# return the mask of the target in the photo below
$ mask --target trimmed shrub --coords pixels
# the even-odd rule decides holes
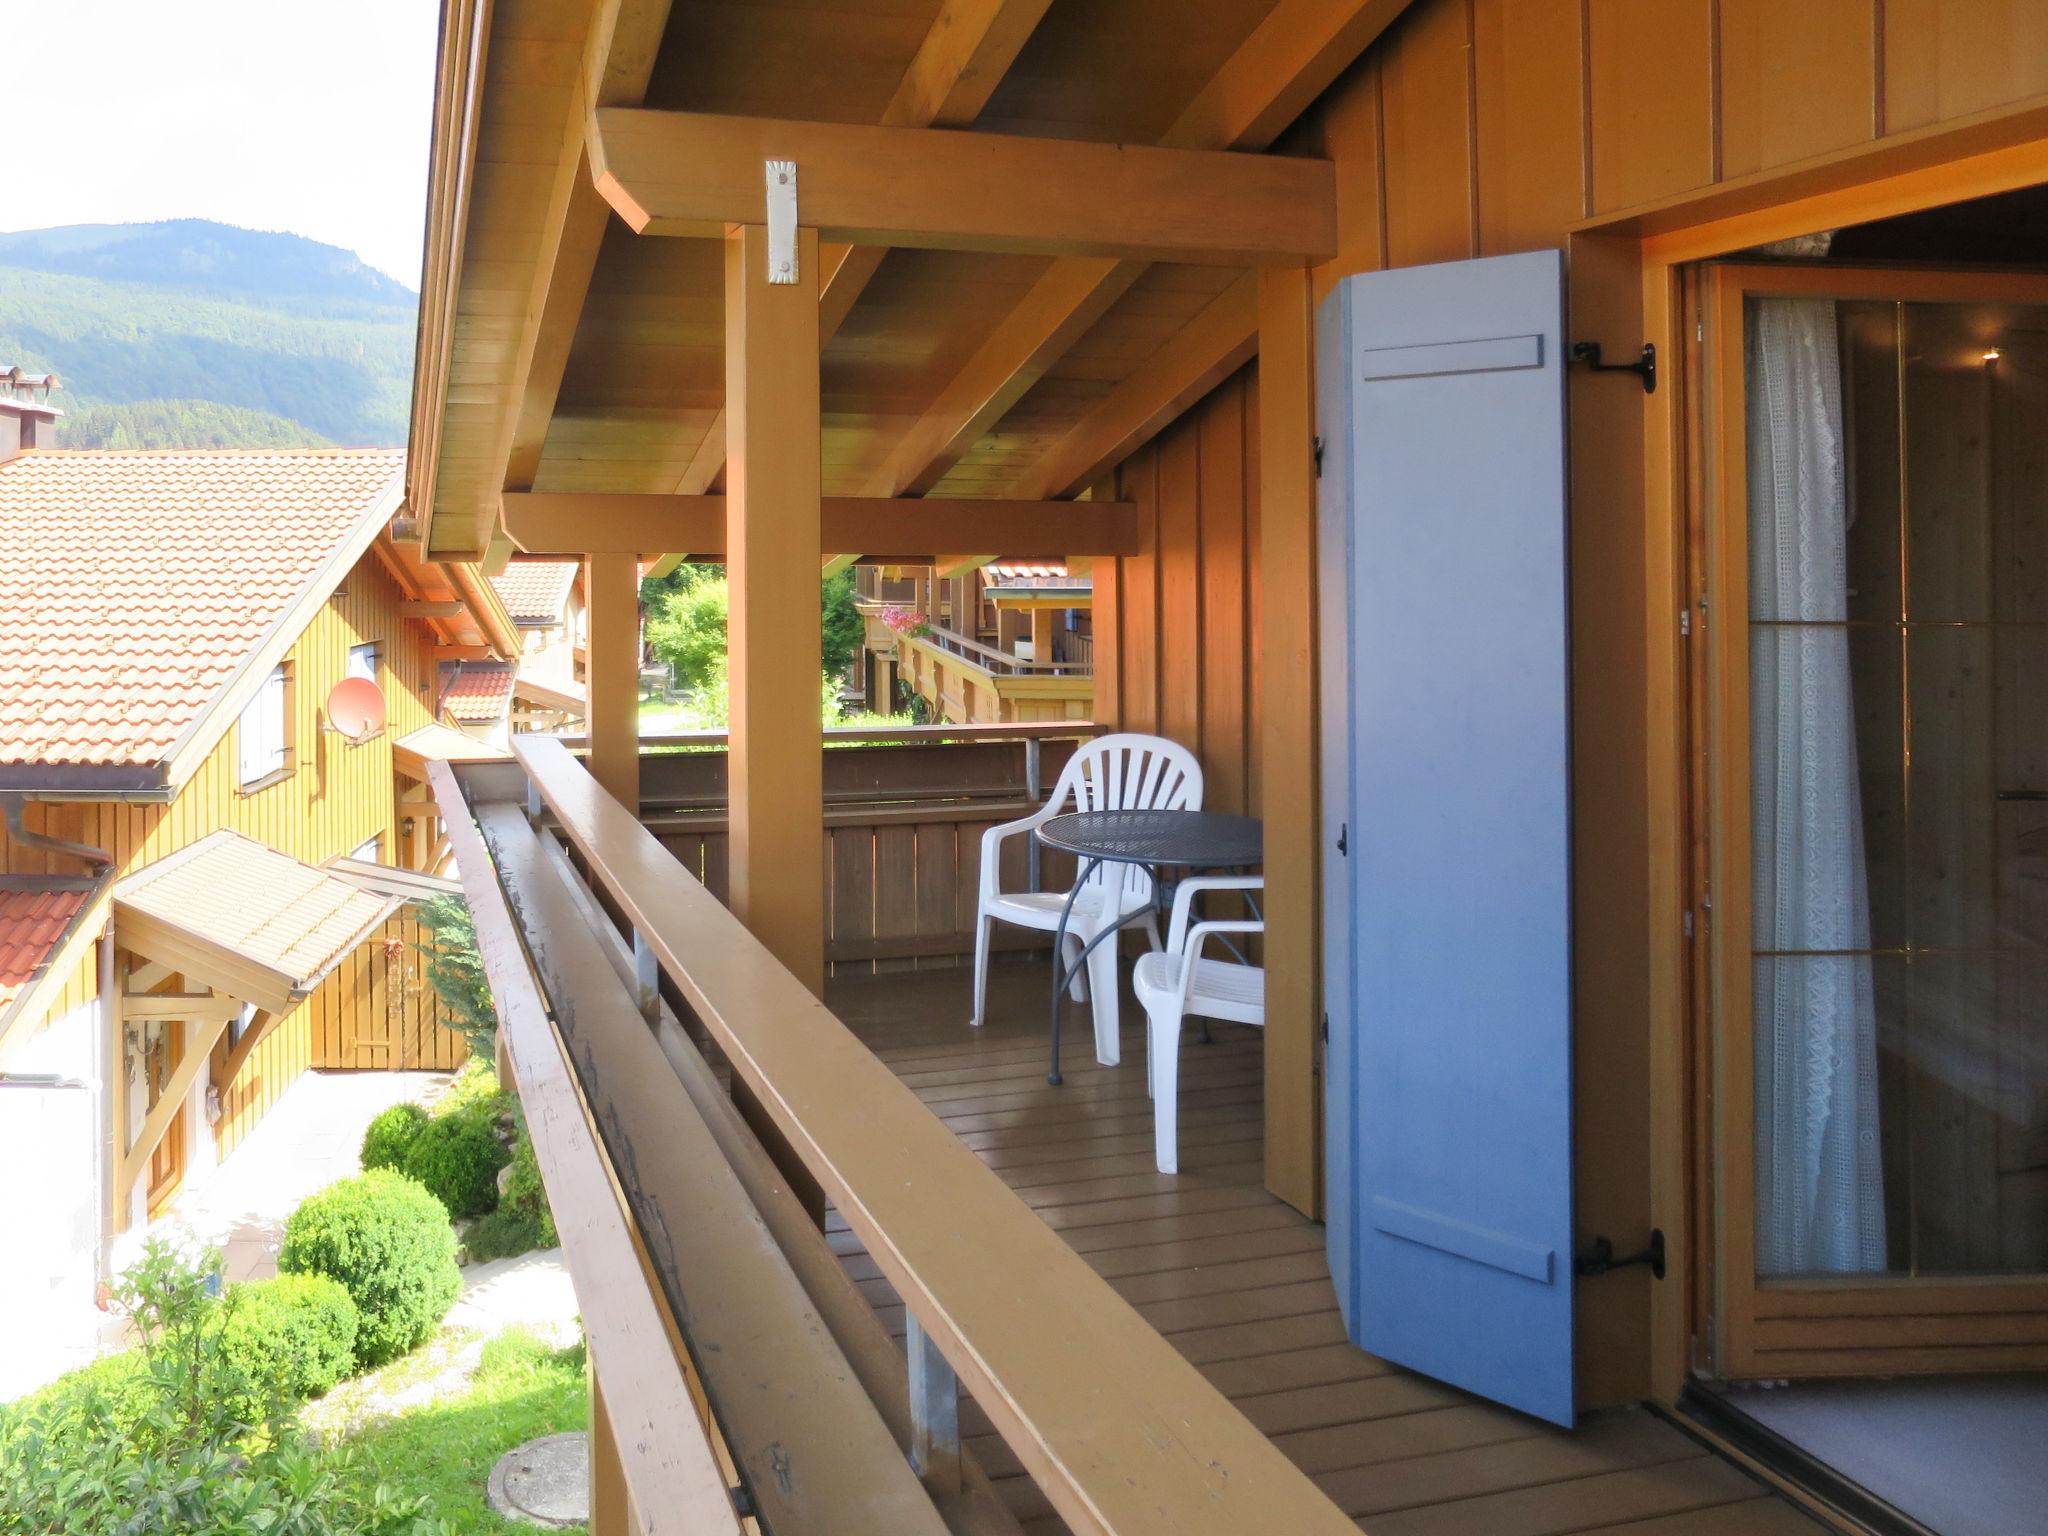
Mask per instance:
[[[456,1219],[482,1215],[497,1205],[497,1173],[511,1158],[497,1136],[495,1115],[478,1107],[426,1121],[408,1152],[403,1171],[437,1198],[445,1208],[446,1217]]]
[[[230,1289],[222,1346],[232,1364],[257,1385],[295,1404],[324,1393],[350,1374],[354,1365],[360,1310],[340,1282],[321,1274],[282,1274],[267,1280],[236,1285]]]
[[[416,1347],[430,1335],[459,1294],[461,1283],[447,1209],[417,1181],[391,1170],[376,1170],[338,1182],[304,1200],[287,1222],[278,1264],[284,1273],[326,1275],[346,1288],[360,1312],[354,1356],[359,1367],[373,1367]]]
[[[403,1169],[407,1154],[428,1120],[427,1112],[417,1104],[408,1102],[391,1106],[374,1118],[366,1129],[360,1155],[360,1165],[364,1171],[381,1168]]]
[[[148,1361],[142,1350],[130,1349],[101,1357],[62,1376],[13,1403],[0,1408],[0,1412],[19,1416],[48,1415],[80,1418],[107,1425],[113,1434],[130,1435],[155,1403],[156,1392]]]

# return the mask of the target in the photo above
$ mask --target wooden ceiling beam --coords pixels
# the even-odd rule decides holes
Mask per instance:
[[[1090,263],[1079,257],[1057,260],[906,433],[883,466],[862,488],[871,495],[897,495],[928,489],[947,472],[1143,273],[1143,265],[1129,262]],[[1281,0],[1211,80],[1161,140],[1169,148],[1263,150],[1389,26],[1410,0]]]
[[[886,127],[964,127],[974,121],[1051,4],[1051,0],[945,0],[879,122]],[[888,248],[833,243],[821,247],[820,345],[830,343],[881,264]],[[691,495],[708,491],[716,484],[725,460],[725,413],[720,409],[675,489]]]
[[[1063,560],[1069,555],[1127,555],[1139,552],[1139,527],[1134,506],[1120,502],[925,498],[889,499],[827,496],[821,500],[823,552],[922,561],[941,548],[997,549],[1001,555],[1028,560]],[[507,493],[503,498],[502,520],[509,535],[529,555],[657,554],[681,548],[713,561],[724,558],[726,547],[724,496],[586,493]]]
[[[1255,355],[1257,332],[1257,273],[1248,271],[1167,343],[1118,385],[1011,484],[1011,494],[1028,498],[1071,496],[1090,486]]]
[[[637,233],[709,237],[765,218],[764,162],[784,158],[798,163],[798,222],[828,237],[857,244],[1135,258],[1227,265],[1293,264],[1332,257],[1337,247],[1334,171],[1328,160],[1155,148],[926,128],[901,128],[602,107],[593,114],[590,156],[599,191]]]
[[[1050,5],[1051,0],[944,0],[879,123],[886,127],[966,127],[976,119]],[[879,266],[887,248],[834,245],[821,251],[824,267],[821,288],[821,338],[829,341]]]

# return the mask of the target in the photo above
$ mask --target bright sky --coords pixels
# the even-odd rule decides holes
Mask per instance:
[[[0,230],[196,216],[256,229],[288,231],[350,249],[410,287],[418,287],[438,10],[437,0],[0,0],[0,108],[19,131],[0,182]]]

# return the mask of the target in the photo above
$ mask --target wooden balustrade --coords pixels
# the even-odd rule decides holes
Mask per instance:
[[[1204,1536],[1267,1530],[1353,1536],[1353,1524],[957,1138],[787,970],[555,739],[526,737],[514,740],[516,763],[461,770],[473,798],[465,805],[445,764],[435,769],[445,815],[465,826],[459,858],[475,904],[489,912],[487,963],[506,948],[497,880],[513,885],[527,953],[565,970],[555,1005],[581,1090],[624,1185],[682,1166],[683,1151],[660,1155],[695,1110],[681,1083],[638,1060],[652,1037],[627,987],[596,1017],[602,979],[574,960],[601,918],[538,895],[529,814],[553,822],[608,911],[634,934],[791,1150],[836,1206],[916,1320],[911,1437],[929,1488],[952,1485],[954,1445],[945,1431],[954,1375],[1077,1536]],[[690,1196],[663,1184],[658,1231],[639,1221],[657,1271],[680,1289],[686,1337],[709,1327],[717,1346],[696,1353],[740,1374],[710,1395],[737,1461],[748,1467],[778,1402],[784,1431],[774,1449],[839,1477],[837,1530],[919,1529],[907,1512],[890,1528],[880,1510],[902,1491],[889,1456],[873,1458],[874,1495],[862,1500],[845,1491],[850,1459],[818,1441],[831,1415],[851,1416],[848,1444],[873,1430],[862,1410],[794,1387],[830,1359],[814,1329],[780,1344],[724,1249],[750,1229],[720,1224],[714,1240],[694,1244],[676,1223]],[[654,1432],[640,1396],[615,1383],[620,1337],[588,1299],[585,1312],[637,1505],[656,1508],[638,1480],[661,1471],[635,1429],[669,1455],[696,1442],[688,1408],[670,1403],[677,1422]],[[634,1261],[614,1254],[605,1270],[606,1300],[643,1282]],[[464,821],[473,806],[498,833],[489,861]],[[805,1511],[785,1509],[762,1520],[775,1536],[796,1528]],[[568,1227],[573,1272],[591,1224],[580,1216]],[[528,1017],[517,1058],[523,1094],[535,1027]],[[554,1193],[555,1157],[543,1152],[543,1170]]]
[[[972,955],[983,831],[1040,806],[1077,742],[1098,732],[1093,724],[1059,722],[966,727],[896,727],[830,731],[825,761],[826,959],[833,974],[959,964]],[[641,806],[643,824],[722,902],[727,898],[724,732],[643,738]],[[1019,838],[1005,845],[1002,878],[1006,889],[1034,889],[1042,879],[1056,889],[1074,877],[1071,859],[1046,854],[1041,871],[1036,848]],[[1006,925],[998,928],[994,944],[1003,951],[1047,948],[1047,935]]]

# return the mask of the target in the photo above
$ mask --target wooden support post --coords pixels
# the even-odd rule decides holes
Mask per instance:
[[[1058,610],[1042,607],[1033,607],[1030,611],[1030,632],[1034,662],[1046,663],[1053,660],[1054,634],[1054,621]]]
[[[814,992],[822,992],[824,972],[820,605],[820,497],[818,257],[816,231],[800,229],[796,283],[770,285],[767,230],[750,224],[728,235],[725,254],[728,630],[730,709],[728,762],[731,910]]]
[[[637,558],[630,554],[590,555],[586,563],[589,616],[588,734],[590,771],[614,798],[637,813],[639,796],[638,717],[639,633]]]
[[[616,1439],[595,1369],[589,1371],[589,1423],[590,1489],[588,1530],[591,1536],[639,1536],[640,1528],[632,1503]]]
[[[1276,267],[1258,275],[1259,360],[1261,775],[1265,837],[1267,1020],[1265,1035],[1266,1185],[1273,1194],[1311,1215],[1319,1214],[1319,1101],[1317,1068],[1321,991],[1319,929],[1319,809],[1317,777],[1316,580],[1312,310],[1309,274],[1305,269]]]
[[[138,1134],[122,1156],[115,1187],[116,1208],[125,1203],[178,1112],[199,1071],[208,1064],[214,1045],[227,1028],[227,1018],[215,1017],[185,1031],[182,1054],[160,1092],[157,1103],[151,1107]]]

